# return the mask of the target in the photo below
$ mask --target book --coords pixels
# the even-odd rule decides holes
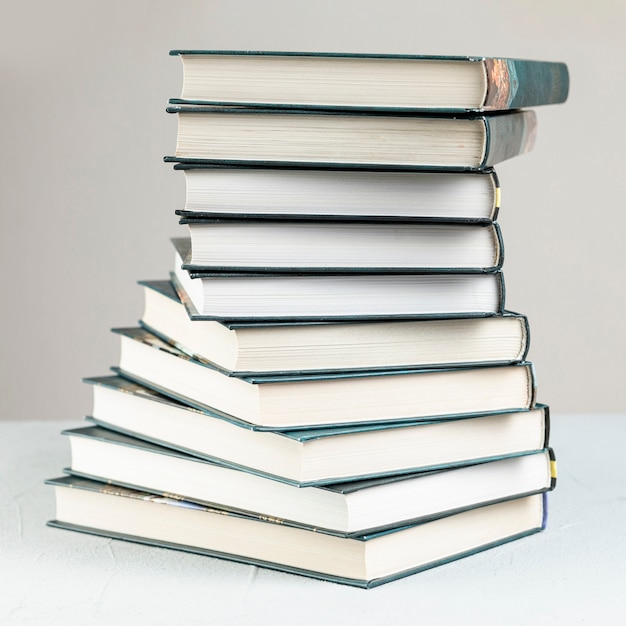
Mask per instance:
[[[356,537],[343,537],[304,528],[295,528],[260,518],[114,486],[75,477],[65,477],[46,481],[55,488],[56,518],[47,523],[51,526],[125,540],[178,549],[363,587],[370,587],[540,531],[545,525],[545,505],[542,495],[534,495],[477,508],[434,520]]]
[[[397,421],[523,410],[529,409],[535,402],[534,371],[529,362],[507,365],[490,365],[468,368],[413,369],[302,374],[260,375],[237,376],[191,358],[142,328],[119,328],[114,330],[121,338],[121,353],[118,371],[125,377],[200,409],[206,408],[269,430],[298,429],[323,426]]]
[[[93,388],[93,407],[88,422],[206,460],[210,460],[302,487],[451,467],[544,449],[549,443],[549,408],[544,405],[534,405],[530,410],[443,420],[417,420],[413,422],[277,431],[271,432],[207,409],[201,410],[167,397],[149,388],[116,375],[84,379]]]
[[[361,222],[248,219],[212,219],[195,217],[182,219],[178,222],[185,226],[189,236],[189,258],[184,260],[183,269],[196,270],[247,272],[267,271],[284,272],[435,272],[491,272],[501,269],[504,252],[499,224],[447,224],[388,222]]]
[[[247,166],[174,163],[174,169],[183,172],[186,190],[184,209],[176,211],[183,217],[202,216],[212,218],[225,216],[304,219],[415,220],[423,221],[484,223],[496,220],[500,204],[500,186],[495,171],[490,169],[473,172],[440,172],[332,168],[254,167]]]
[[[183,303],[170,280],[140,281],[144,292],[144,311],[140,322],[143,327],[196,360],[211,363],[217,367],[237,374],[321,371],[474,365],[489,363],[510,363],[522,361],[527,357],[530,332],[525,315],[509,312],[497,316],[460,318],[354,322],[254,322],[242,323],[212,320],[192,320],[195,310],[187,297]]]
[[[463,170],[480,170],[530,151],[534,145],[536,130],[535,111],[527,110],[487,115],[436,115],[390,114],[371,112],[344,112],[218,107],[168,106],[167,111],[178,116],[178,126],[175,155],[165,161],[261,165],[281,164],[295,166],[337,166]]]
[[[192,303],[195,310],[194,318],[241,320],[334,320],[362,318],[385,318],[477,316],[495,315],[504,312],[504,279],[501,271],[456,273],[418,273],[390,271],[360,272],[314,271],[284,272],[266,271],[248,272],[197,270],[187,270],[190,248],[189,239],[172,238],[175,247],[173,281],[177,289]]]
[[[272,107],[373,108],[399,110],[492,111],[559,103],[567,99],[569,80],[567,68],[563,63],[504,58],[293,52],[219,51],[213,50],[173,50],[170,54],[179,56],[183,65],[183,83],[180,101],[200,103],[240,105],[251,104]]]
[[[71,446],[71,466],[65,472],[107,483],[201,504],[268,517],[282,524],[305,525],[348,536],[378,531],[503,500],[546,491],[555,486],[554,457],[550,449],[448,469],[303,488],[209,461],[203,460],[97,426],[64,430]]]

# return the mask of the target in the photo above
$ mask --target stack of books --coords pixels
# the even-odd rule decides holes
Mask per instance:
[[[177,212],[187,235],[173,240],[173,272],[167,280],[142,281],[146,304],[140,326],[115,330],[121,340],[121,358],[112,375],[86,379],[95,394],[88,426],[65,431],[72,448],[67,476],[49,481],[56,489],[57,511],[54,526],[211,555],[367,588],[534,533],[545,526],[545,494],[555,485],[554,456],[548,445],[549,407],[536,403],[534,369],[527,359],[529,332],[526,316],[505,310],[502,237],[496,220],[501,196],[493,165],[531,149],[535,134],[534,106],[565,101],[569,78],[564,64],[498,59],[319,54],[174,51],[184,61],[183,93],[169,108],[179,122],[174,168],[183,171],[187,185],[185,208]]]

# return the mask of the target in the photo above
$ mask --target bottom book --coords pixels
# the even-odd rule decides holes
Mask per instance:
[[[373,587],[501,544],[542,530],[545,526],[545,494],[524,497],[473,509],[438,519],[385,531],[349,538],[302,528],[289,527],[265,519],[158,496],[75,477],[64,477],[47,481],[56,491],[56,518],[48,525],[119,539],[188,551],[361,587]]]

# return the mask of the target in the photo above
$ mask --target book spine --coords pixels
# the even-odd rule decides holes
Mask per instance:
[[[569,88],[569,77],[566,65],[562,63],[549,63],[534,61],[495,58],[483,60],[486,74],[487,88],[483,109],[485,111],[507,110],[540,105],[562,103],[567,99]]]
[[[499,212],[501,203],[501,189],[499,179],[497,174],[495,170],[490,170],[490,175],[492,179],[494,187],[494,200],[492,213],[490,217],[491,221],[496,221],[498,217]]]
[[[505,251],[503,239],[502,235],[501,230],[498,224],[494,222],[492,225],[492,229],[494,240],[494,250],[495,252],[493,266],[494,267],[490,269],[501,269],[503,265],[504,261],[504,257]]]
[[[556,486],[557,478],[557,464],[555,454],[552,448],[548,448],[548,453],[550,461],[550,475],[551,481],[549,490],[553,490]]]
[[[500,315],[504,314],[505,309],[506,293],[506,289],[504,280],[504,276],[501,270],[497,271],[497,275],[499,286],[499,301],[497,307],[496,314]]]
[[[526,361],[529,352],[530,344],[530,325],[527,316],[523,315],[520,315],[520,319],[523,326],[523,351],[520,357],[520,361]]]
[[[550,441],[551,423],[550,408],[546,405],[544,408],[544,429],[545,427],[544,436],[544,445],[547,447]]]
[[[534,366],[533,362],[527,362],[528,380],[528,386],[529,400],[528,407],[531,408],[536,404],[537,389],[536,382],[536,378]]]
[[[535,113],[531,111],[523,111],[518,113],[486,116],[482,118],[485,125],[485,148],[483,160],[479,167],[480,169],[485,168],[530,151],[535,143],[537,127]]]

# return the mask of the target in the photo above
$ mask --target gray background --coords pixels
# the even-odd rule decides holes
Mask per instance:
[[[161,160],[175,149],[176,119],[164,112],[168,97],[180,95],[181,61],[167,55],[170,48],[210,48],[495,55],[566,61],[573,82],[567,105],[537,109],[540,135],[534,152],[498,167],[503,196],[500,218],[506,247],[507,307],[528,314],[532,333],[530,357],[536,364],[540,400],[552,405],[554,412],[617,412],[625,410],[626,388],[622,378],[626,350],[623,235],[625,222],[624,129],[624,29],[626,6],[623,2],[522,1],[341,1],[125,1],[61,0],[53,1],[2,1],[0,28],[1,101],[0,168],[1,249],[4,284],[1,310],[2,356],[0,419],[78,419],[91,408],[90,389],[80,383],[81,377],[106,373],[118,360],[118,339],[108,331],[111,327],[134,325],[142,312],[142,294],[136,280],[165,277],[173,264],[169,238],[180,232],[173,212],[184,201],[184,179]]]

